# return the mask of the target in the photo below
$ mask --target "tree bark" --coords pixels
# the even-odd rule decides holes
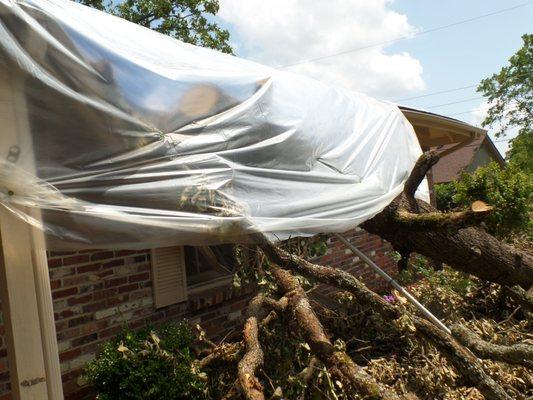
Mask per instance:
[[[353,294],[357,303],[368,306],[388,320],[398,319],[402,314],[397,308],[387,302],[378,295],[370,290],[361,282],[352,275],[345,271],[311,263],[297,256],[293,255],[274,245],[263,237],[263,241],[259,245],[271,261],[276,264],[318,281],[349,292]],[[473,355],[452,337],[426,320],[406,312],[417,331],[421,333],[441,351],[442,351],[463,376],[473,384],[489,400],[507,400],[511,399],[500,385],[484,372],[483,367]]]
[[[390,242],[394,248],[407,249],[448,265],[463,272],[474,275],[481,279],[510,287],[518,285],[527,290],[533,285],[533,257],[501,242],[481,228],[470,227],[457,229],[442,229],[422,230],[412,229],[411,225],[396,217],[402,199],[397,199],[376,216],[360,225],[366,230]],[[420,200],[415,200],[419,208],[423,213],[434,213],[439,212],[434,207]]]
[[[485,207],[472,207],[472,210],[456,213],[441,213],[431,205],[414,197],[415,192],[430,168],[438,162],[439,158],[435,152],[426,152],[417,161],[404,187],[404,191],[381,212],[361,225],[366,230],[390,242],[394,248],[403,253],[415,252],[447,265],[463,272],[474,275],[484,280],[511,287],[517,285],[527,290],[533,285],[533,257],[501,242],[481,228],[464,227],[469,224],[479,222],[481,216],[489,212],[492,208],[479,201]]]
[[[453,336],[461,343],[469,348],[479,357],[485,359],[491,359],[508,363],[520,365],[533,368],[533,346],[523,343],[515,344],[510,346],[498,345],[484,341],[476,334],[460,324],[456,324],[451,327]]]
[[[345,352],[335,348],[325,333],[321,323],[312,309],[306,294],[296,278],[289,272],[274,265],[271,269],[273,277],[283,293],[289,300],[289,308],[292,312],[301,332],[312,351],[326,366],[331,373],[346,386],[367,398],[391,400],[402,398],[376,381],[353,362]]]
[[[251,301],[248,307],[248,317],[245,323],[243,331],[243,340],[245,345],[246,351],[243,357],[238,364],[238,377],[242,391],[247,400],[264,400],[265,398],[263,391],[263,387],[255,375],[256,370],[263,365],[264,359],[264,355],[259,342],[259,333],[258,318],[262,307],[264,296],[258,293]]]

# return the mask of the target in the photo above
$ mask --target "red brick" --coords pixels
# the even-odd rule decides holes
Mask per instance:
[[[51,290],[59,289],[57,288],[61,287],[61,280],[52,280],[51,282],[50,280],[50,284]]]
[[[115,252],[115,256],[117,257],[121,257],[130,255],[138,253],[134,250],[116,250]]]
[[[51,251],[50,253],[50,257],[64,256],[67,255],[76,254],[76,252],[72,251]]]
[[[90,304],[83,306],[83,312],[86,313],[94,312],[100,310],[104,309],[107,307],[106,302],[105,300],[99,302]]]
[[[120,278],[115,278],[108,280],[105,282],[105,286],[106,288],[123,285],[123,284],[127,283],[128,279],[127,277],[118,277]]]
[[[100,278],[104,278],[114,274],[114,273],[112,269],[107,269],[102,271],[101,271],[97,273],[97,276]]]
[[[107,338],[112,336],[116,336],[122,330],[122,326],[118,325],[117,325],[106,329],[105,329],[99,332],[99,337],[102,338]],[[132,324],[129,324],[130,327],[132,327]]]
[[[107,301],[107,305],[110,307],[126,302],[130,299],[129,298],[128,294],[123,294],[123,295],[116,297],[109,298]]]
[[[129,276],[129,282],[137,282],[147,280],[149,279],[149,274],[148,272],[144,272],[142,273],[141,273]]]
[[[88,254],[80,254],[72,256],[63,258],[63,265],[67,266],[68,265],[78,264],[91,261],[90,260],[90,258]]]
[[[97,340],[97,333],[92,333],[87,335],[86,335],[72,340],[71,343],[73,347],[76,347],[84,345]]]
[[[91,302],[93,299],[93,294],[90,293],[85,295],[77,297],[72,297],[67,300],[68,305],[70,306],[74,305],[85,304]]]
[[[101,265],[105,268],[111,268],[116,266],[120,266],[124,265],[124,259],[117,259],[110,261],[103,264]]]
[[[63,278],[63,285],[64,287],[73,286],[79,285],[79,284],[87,282],[90,278],[86,275],[75,275],[75,276]]]
[[[87,324],[80,326],[80,330],[82,334],[87,334],[100,331],[101,330],[105,329],[108,325],[108,320],[102,320],[98,321],[94,321]]]
[[[63,265],[63,260],[60,258],[56,258],[54,259],[48,259],[48,266],[49,268],[53,268],[58,267]]]
[[[101,252],[95,253],[91,255],[91,261],[102,260],[112,258],[114,257],[114,255],[113,251],[105,251]]]
[[[118,293],[125,293],[134,291],[138,289],[139,289],[139,285],[137,283],[133,283],[131,284],[125,285],[118,288]]]
[[[59,358],[61,362],[63,361],[70,360],[77,357],[81,355],[81,349],[79,348],[74,348],[76,349],[72,349],[59,354]]]
[[[100,263],[96,263],[98,264],[93,264],[81,266],[77,267],[77,273],[81,274],[84,273],[91,272],[95,272],[100,270],[102,266]]]
[[[84,323],[89,322],[94,320],[94,316],[92,315],[84,315],[86,316],[82,316],[69,320],[69,327],[73,327],[84,324]]]
[[[74,287],[70,288],[57,291],[54,291],[52,294],[53,299],[56,299],[70,296],[74,295],[78,293],[78,289],[77,287]]]

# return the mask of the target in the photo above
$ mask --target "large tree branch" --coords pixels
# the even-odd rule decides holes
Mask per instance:
[[[269,259],[274,263],[295,271],[305,276],[326,284],[348,291],[353,294],[357,303],[369,306],[375,311],[382,315],[385,319],[393,320],[399,318],[403,313],[370,290],[352,275],[344,271],[311,263],[297,256],[288,253],[265,239],[259,244]],[[510,398],[499,384],[484,372],[483,367],[471,353],[449,335],[426,320],[406,312],[417,330],[423,334],[439,349],[447,356],[455,367],[489,400],[510,400]]]
[[[273,276],[281,290],[289,300],[289,307],[295,318],[301,332],[312,351],[326,366],[335,377],[356,392],[367,397],[379,399],[401,399],[394,392],[377,382],[352,361],[350,357],[344,352],[335,348],[325,333],[321,323],[312,309],[306,294],[296,278],[286,270],[273,266],[271,270]]]
[[[264,356],[259,341],[258,316],[262,306],[264,296],[260,294],[253,298],[248,307],[248,317],[245,323],[243,333],[243,338],[245,345],[246,351],[243,357],[238,364],[238,378],[244,395],[247,400],[264,400],[265,398],[263,391],[263,387],[255,375],[256,369],[262,366],[264,361]]]
[[[439,157],[435,151],[431,151],[425,153],[420,156],[412,170],[410,175],[407,180],[404,186],[404,194],[409,198],[413,198],[417,189],[425,177],[427,173],[431,168],[434,165],[439,161]]]
[[[533,367],[533,346],[526,344],[517,344],[509,346],[498,345],[486,342],[473,332],[458,323],[451,326],[452,333],[455,338],[474,352],[478,357],[486,359],[491,359],[508,363],[522,365],[531,368]]]
[[[448,265],[453,268],[476,276],[483,280],[492,282],[511,287],[520,284],[525,290],[533,285],[533,258],[528,254],[521,252],[498,240],[480,228],[469,227],[456,230],[437,229],[431,230],[418,230],[396,220],[398,205],[399,200],[387,206],[381,213],[360,225],[367,231],[377,235],[391,243],[394,248],[404,248]],[[420,200],[416,200],[418,206],[423,213],[431,213],[438,212],[434,207]]]
[[[431,212],[419,214],[413,213],[402,209],[397,211],[393,216],[395,223],[402,224],[408,229],[413,230],[433,230],[453,228],[457,229],[481,222],[484,216],[491,212],[493,208],[480,201],[476,201],[471,206],[470,210],[444,213],[442,212]]]

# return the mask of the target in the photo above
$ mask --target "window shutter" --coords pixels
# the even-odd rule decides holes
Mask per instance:
[[[187,289],[184,250],[183,246],[174,246],[170,247],[156,248],[151,250],[152,277],[155,308],[160,308],[187,300]]]

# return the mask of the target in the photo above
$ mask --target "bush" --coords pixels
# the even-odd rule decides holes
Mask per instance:
[[[458,181],[436,186],[437,207],[443,210],[449,210],[455,208],[468,208],[475,200],[481,200],[493,206],[494,210],[486,219],[487,230],[498,237],[504,237],[514,233],[524,232],[531,236],[532,222],[530,216],[532,210],[533,190],[533,183],[531,177],[512,164],[502,170],[498,164],[493,162],[487,166],[478,168],[474,173],[463,173]]]
[[[449,211],[457,207],[457,204],[454,202],[453,197],[456,193],[455,186],[455,182],[450,182],[448,183],[436,184],[434,189],[435,189],[436,204],[438,209],[442,211]]]
[[[85,375],[89,383],[93,385],[98,394],[96,399],[103,400],[141,399],[151,400],[203,399],[205,391],[205,379],[194,367],[192,354],[189,347],[193,339],[190,329],[185,323],[164,326],[156,332],[149,329],[136,332],[126,328],[117,338],[104,344],[98,357],[86,367]]]

